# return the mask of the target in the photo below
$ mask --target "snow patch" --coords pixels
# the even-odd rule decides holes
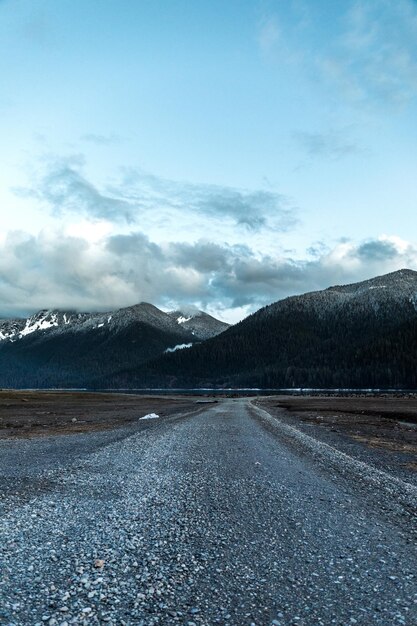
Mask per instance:
[[[189,348],[194,344],[190,343],[186,343],[188,344],[178,344],[172,348],[168,348],[165,350],[165,354],[166,353],[174,352],[181,349]]]
[[[100,328],[104,326],[104,323],[99,323],[101,324],[98,324],[97,328]]]
[[[58,326],[57,314],[52,314],[50,320],[46,319],[50,313],[47,313],[44,317],[34,322],[29,318],[26,322],[25,328],[18,334],[20,338],[27,335],[32,333],[38,330],[44,330],[53,327]]]
[[[177,319],[177,323],[180,324],[182,324],[191,320],[192,318],[192,316],[188,317],[188,318],[181,316],[180,315]]]
[[[150,413],[138,419],[143,420],[153,419],[160,418],[158,417],[160,416],[155,413]]]

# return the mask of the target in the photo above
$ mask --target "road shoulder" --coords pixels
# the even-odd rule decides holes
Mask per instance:
[[[335,442],[329,443],[316,436],[317,431],[306,433],[298,426],[288,423],[288,417],[283,409],[277,409],[272,413],[269,406],[267,411],[257,399],[249,403],[254,418],[259,420],[266,429],[297,453],[307,459],[321,470],[326,476],[343,483],[343,488],[354,496],[359,496],[371,512],[380,511],[387,520],[400,527],[410,537],[417,537],[417,489],[416,485],[396,476],[387,469],[383,470],[374,466],[371,458],[367,461],[353,454],[349,454],[338,447]]]

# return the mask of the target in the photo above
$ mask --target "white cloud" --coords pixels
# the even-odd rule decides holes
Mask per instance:
[[[65,234],[71,237],[81,237],[89,242],[94,243],[99,241],[111,234],[113,230],[113,226],[111,222],[104,220],[94,220],[82,219],[68,224],[64,230]]]

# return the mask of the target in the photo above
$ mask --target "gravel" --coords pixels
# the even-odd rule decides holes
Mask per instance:
[[[340,476],[346,479],[350,488],[353,484],[357,492],[360,487],[365,490],[369,508],[370,500],[375,506],[375,499],[380,510],[385,512],[391,518],[396,517],[396,522],[404,526],[409,533],[417,533],[416,521],[417,501],[417,486],[413,483],[401,479],[368,463],[308,434],[274,417],[262,408],[251,403],[251,409],[272,428],[275,433],[280,435],[285,442],[312,459],[326,471],[332,470]],[[360,449],[361,445],[355,447]]]
[[[10,485],[2,499],[1,540],[0,622],[10,626],[90,624],[131,625],[233,625],[318,626],[359,624],[388,626],[417,624],[414,548],[411,532],[416,525],[408,507],[408,525],[397,525],[398,490],[391,488],[380,493],[394,502],[395,515],[388,519],[386,511],[369,505],[368,492],[382,484],[358,480],[368,468],[343,465],[338,457],[315,459],[312,449],[294,450],[262,426],[267,416],[252,417],[254,409],[244,400],[225,400],[192,416],[174,420],[152,420],[113,439],[107,432],[29,441],[1,441],[2,471]],[[352,485],[348,490],[344,485],[350,476]]]

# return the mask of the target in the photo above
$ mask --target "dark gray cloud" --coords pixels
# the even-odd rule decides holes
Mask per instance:
[[[141,255],[145,254],[156,261],[161,260],[162,256],[161,248],[156,244],[151,242],[143,233],[138,232],[127,235],[120,234],[111,236],[106,243],[106,249],[113,254],[120,258],[134,256],[140,253]]]
[[[214,244],[209,242],[156,244],[139,231],[126,235],[115,235],[96,243],[62,234],[33,236],[23,233],[10,233],[0,248],[0,289],[1,315],[11,315],[29,312],[46,307],[76,308],[82,310],[106,310],[129,305],[141,301],[148,301],[160,306],[179,308],[189,305],[217,312],[226,311],[229,315],[236,307],[249,313],[259,307],[287,296],[324,288],[331,285],[353,282],[405,267],[417,268],[417,250],[410,245],[394,240],[371,240],[357,245],[347,242],[340,243],[311,260],[280,258],[259,254],[248,246]]]
[[[199,242],[198,244],[178,243],[172,243],[169,247],[170,253],[174,262],[180,267],[191,267],[202,273],[207,273],[223,271],[227,271],[229,264],[230,248],[225,246],[209,242]],[[240,246],[239,250],[244,250]]]
[[[385,261],[393,259],[397,256],[398,252],[396,247],[392,241],[376,240],[366,242],[359,246],[355,253],[361,260],[368,261]]]

